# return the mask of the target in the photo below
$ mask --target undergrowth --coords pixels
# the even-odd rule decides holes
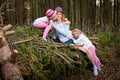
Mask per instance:
[[[75,49],[75,48],[68,45],[65,45],[61,43],[57,43],[55,42],[51,39],[50,38],[46,41],[43,40],[39,37],[42,35],[42,31],[41,30],[30,27],[26,27],[26,28],[21,26],[17,26],[13,29],[17,32],[12,36],[10,36],[10,38],[8,40],[9,43],[11,48],[13,48],[17,49],[20,53],[17,60],[17,64],[18,64],[23,76],[25,80],[64,80],[67,75],[71,74],[84,72],[89,65],[90,63],[84,54],[79,51],[81,50]],[[100,39],[101,48],[102,52],[97,52],[99,58],[104,62],[103,56],[106,55],[110,55],[110,53],[108,49],[107,48],[112,45],[114,44],[118,44],[120,39],[118,37],[114,37],[115,35],[114,33],[111,32],[104,34],[102,32],[92,36],[99,37]],[[75,61],[82,62],[82,64],[76,64],[72,62],[69,61],[66,57],[67,56]],[[15,42],[27,40],[28,39],[32,39],[30,41],[22,42],[23,43],[12,44]],[[64,57],[68,60],[66,60],[63,58]],[[64,53],[66,56],[64,56],[63,55]],[[51,32],[50,37],[52,34]],[[62,57],[59,55],[62,55]]]

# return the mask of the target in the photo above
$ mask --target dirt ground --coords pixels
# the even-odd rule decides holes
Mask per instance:
[[[114,49],[114,51],[112,50],[111,54],[108,58],[107,55],[104,59],[104,63],[101,63],[104,65],[101,71],[100,71],[98,76],[94,76],[92,72],[92,69],[86,69],[86,72],[78,74],[71,75],[70,74],[66,80],[120,80],[120,55],[119,51],[115,51]]]

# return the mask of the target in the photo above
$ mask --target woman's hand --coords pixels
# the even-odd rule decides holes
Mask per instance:
[[[51,26],[55,29],[56,29],[56,26],[54,25]]]

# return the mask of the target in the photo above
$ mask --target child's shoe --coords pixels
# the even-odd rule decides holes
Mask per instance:
[[[96,77],[98,74],[98,73],[96,65],[94,65],[93,68],[93,73]]]
[[[42,38],[42,40],[47,41],[47,39],[46,38]]]
[[[97,67],[98,71],[101,71],[103,69],[99,66]]]

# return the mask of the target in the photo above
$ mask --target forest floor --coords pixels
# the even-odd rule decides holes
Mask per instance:
[[[115,49],[112,47],[110,48],[111,52],[110,56],[106,56],[104,59],[103,63],[102,64],[104,65],[101,71],[100,71],[98,76],[94,76],[92,72],[92,69],[91,68],[87,68],[85,71],[85,72],[77,74],[71,75],[68,76],[66,80],[120,80],[120,61],[119,63],[120,59],[120,56],[119,51]]]

